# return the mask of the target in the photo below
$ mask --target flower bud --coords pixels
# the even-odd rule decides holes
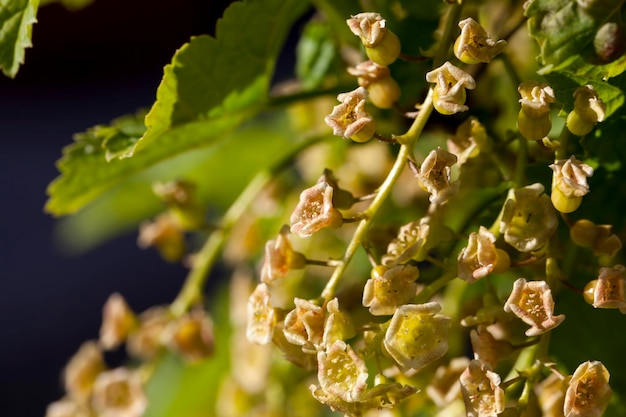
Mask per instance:
[[[65,398],[58,401],[52,403],[47,406],[45,417],[96,417],[92,411],[89,407],[79,404],[69,398]]]
[[[587,183],[587,177],[593,176],[593,168],[572,156],[566,160],[559,160],[549,166],[553,171],[552,193],[551,200],[557,210],[563,213],[568,213],[577,209],[580,205],[582,201],[582,197],[589,192],[589,187]]]
[[[129,354],[134,357],[146,360],[154,359],[161,351],[162,347],[162,334],[166,327],[171,322],[172,318],[168,309],[164,307],[153,307],[142,313],[139,317],[140,324],[136,331],[129,335],[126,346]]]
[[[348,68],[348,72],[352,75],[357,76],[357,81],[359,85],[367,89],[370,101],[379,108],[386,109],[391,108],[395,102],[399,99],[401,92],[400,88],[396,81],[391,77],[388,67],[379,65],[371,61],[366,61],[359,64],[355,67]]]
[[[612,396],[612,391],[609,385],[609,381],[610,375],[608,371],[600,361],[595,361],[591,362],[587,361],[578,366],[571,378],[565,396],[564,407],[563,411],[566,417],[601,417],[606,409]]]
[[[507,43],[503,40],[496,41],[492,39],[481,25],[470,17],[459,22],[459,26],[461,29],[461,33],[454,43],[454,54],[459,60],[467,64],[488,63],[498,54],[503,50]]]
[[[357,89],[347,93],[338,94],[337,98],[341,103],[333,108],[333,111],[324,119],[327,125],[331,127],[334,135],[352,139],[356,142],[364,142],[368,141],[373,137],[376,127],[375,121],[371,115],[365,111],[365,100],[369,94],[364,87],[358,87]]]
[[[486,152],[490,150],[492,145],[484,127],[475,117],[472,116],[459,125],[454,136],[447,139],[447,143],[448,151],[454,154],[457,158],[457,163],[460,165],[464,164],[468,159],[476,157],[482,152]]]
[[[426,389],[427,394],[438,407],[443,407],[449,404],[460,396],[461,392],[461,387],[458,382],[460,376],[469,365],[470,360],[465,357],[452,358],[447,366],[441,366],[437,368],[434,375]]]
[[[205,224],[204,213],[202,207],[197,203],[195,185],[186,181],[178,180],[165,183],[157,183],[153,185],[153,191],[158,197],[166,203],[171,213],[173,218],[183,230],[195,230],[201,227]]]
[[[387,28],[386,20],[378,13],[361,13],[351,17],[346,22],[350,29],[355,35],[360,37],[361,41],[370,60],[380,65],[387,66],[394,62],[400,54],[401,45],[397,36]]]
[[[473,232],[469,235],[468,245],[462,249],[458,256],[458,277],[471,284],[493,272],[497,259],[497,254],[495,244],[495,236],[484,227],[480,226],[479,233]]]
[[[533,281],[527,282],[524,278],[520,278],[514,282],[514,287],[504,306],[504,311],[512,313],[519,317],[523,321],[531,326],[525,333],[528,336],[536,336],[551,330],[556,327],[565,319],[564,315],[553,316],[554,304],[550,288],[545,281]]]
[[[449,62],[445,62],[442,66],[427,73],[426,80],[430,83],[435,83],[434,89],[433,106],[440,114],[449,115],[468,110],[469,108],[464,104],[466,100],[466,89],[475,89],[475,81],[472,76]]]
[[[574,93],[575,100],[574,104],[574,108],[568,115],[566,125],[569,131],[578,136],[583,136],[589,133],[593,128],[596,123],[604,120],[606,110],[606,106],[597,94],[591,85],[585,85],[576,89]]]

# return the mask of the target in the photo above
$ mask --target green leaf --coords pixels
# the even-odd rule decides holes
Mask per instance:
[[[41,0],[40,6],[42,6],[54,3],[59,3],[63,5],[66,9],[72,11],[76,11],[86,7],[92,4],[94,0]]]
[[[77,211],[129,177],[186,151],[219,142],[238,125],[254,116],[266,100],[272,74],[280,48],[291,25],[308,4],[299,0],[250,0],[232,4],[217,25],[217,37],[201,36],[194,38],[176,53],[170,65],[166,66],[163,79],[157,91],[157,100],[146,117],[147,131],[134,145],[129,137],[113,137],[106,141],[99,137],[86,140],[85,136],[76,136],[76,143],[65,148],[63,156],[58,165],[61,175],[48,188],[49,199],[44,209],[55,215],[66,215]]]
[[[540,49],[539,61],[544,67],[538,72],[545,74],[553,71],[566,69],[575,74],[607,79],[620,74],[626,69],[626,56],[609,63],[600,62],[599,57],[594,53],[593,40],[598,30],[604,23],[618,15],[619,8],[611,9],[603,9],[598,12],[589,11],[581,7],[576,1],[566,0],[531,0],[526,8],[525,14],[528,18],[528,26],[529,34],[538,42]]]
[[[296,74],[301,81],[304,90],[312,90],[319,87],[330,68],[336,55],[335,45],[330,35],[330,28],[326,22],[310,21],[306,26],[298,43],[296,51],[297,55],[296,68]]]
[[[0,68],[5,75],[12,78],[17,74],[19,67],[24,61],[25,49],[32,46],[31,38],[32,26],[36,21],[36,15],[39,3],[39,0],[5,0],[0,3]]]

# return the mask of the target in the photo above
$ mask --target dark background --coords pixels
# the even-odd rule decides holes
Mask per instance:
[[[154,251],[145,251],[137,249],[135,233],[120,237],[86,254],[72,257],[59,250],[53,234],[55,220],[43,212],[46,185],[57,176],[55,161],[61,156],[61,148],[71,142],[72,134],[152,104],[162,72],[176,50],[192,36],[205,33],[214,34],[214,22],[222,13],[229,1],[200,0],[156,1],[152,0],[98,0],[83,10],[71,12],[56,4],[41,7],[33,31],[33,48],[26,50],[26,62],[13,81],[0,75],[0,404],[0,416],[44,416],[46,404],[63,396],[60,374],[66,362],[83,341],[97,337],[103,303],[112,292],[121,292],[136,311],[171,301],[176,294],[185,275],[183,268],[165,265]]]

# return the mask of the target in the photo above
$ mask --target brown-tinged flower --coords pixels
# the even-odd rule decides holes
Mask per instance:
[[[484,364],[478,360],[472,360],[467,368],[460,377],[461,389],[466,407],[466,412],[468,417],[495,417],[504,411],[505,405],[504,390],[500,387],[501,379],[499,375],[492,371],[488,365]]]
[[[146,360],[154,359],[162,351],[162,333],[172,319],[171,315],[168,308],[159,306],[148,309],[139,316],[139,326],[136,331],[130,334],[128,338],[126,347],[129,354],[134,357]]]
[[[186,247],[184,238],[184,234],[178,223],[174,219],[170,213],[166,212],[161,214],[152,222],[148,222],[141,224],[138,238],[138,246],[143,249],[149,248],[154,246],[159,252],[164,259],[170,262],[175,262],[180,260],[184,257]]]
[[[556,209],[564,213],[568,213],[577,209],[580,205],[582,201],[582,197],[589,192],[589,187],[587,183],[587,178],[593,175],[593,168],[590,166],[578,160],[572,155],[568,160],[558,160],[549,166],[553,171],[552,192],[551,199]]]
[[[600,417],[606,409],[612,395],[612,391],[609,385],[609,380],[610,374],[603,364],[599,361],[595,361],[591,362],[587,361],[578,366],[571,378],[565,396],[565,400],[563,409],[565,417]]]
[[[578,246],[591,248],[594,254],[599,256],[604,255],[612,257],[622,248],[621,240],[612,230],[612,225],[598,225],[586,219],[581,219],[576,221],[570,229],[570,237]]]
[[[211,355],[214,349],[214,341],[213,322],[202,309],[198,308],[170,322],[161,335],[163,344],[187,361],[191,363],[202,361]]]
[[[400,54],[400,42],[397,36],[393,32],[388,29],[386,20],[380,14],[368,12],[370,13],[360,13],[351,17],[346,22],[353,34],[359,36],[369,58],[373,61],[380,65],[388,65],[394,62]]]
[[[480,226],[478,233],[474,232],[470,234],[467,246],[460,251],[458,258],[458,273],[459,277],[469,283],[473,283],[479,279],[485,277],[493,271],[498,258],[495,243],[495,236],[484,227]]]
[[[579,136],[583,136],[589,133],[597,122],[603,121],[606,113],[606,105],[599,97],[592,85],[585,85],[578,88],[574,91],[574,109],[568,115],[566,125],[572,133]]]
[[[306,259],[303,254],[294,250],[288,235],[290,231],[289,226],[283,226],[280,231],[276,239],[268,241],[265,246],[265,255],[261,271],[261,281],[269,285],[276,280],[285,276],[291,270],[304,268],[306,264]]]
[[[333,196],[334,190],[332,186],[325,182],[319,182],[314,186],[304,190],[300,195],[300,200],[291,216],[291,231],[302,238],[309,237],[314,233],[324,228],[335,228],[340,227],[343,223],[343,218],[341,214],[333,205]]]
[[[314,352],[323,342],[325,318],[324,310],[319,306],[309,301],[295,297],[294,301],[296,308],[289,312],[285,318],[283,331],[286,338],[290,343],[301,346],[305,352]]]
[[[92,403],[94,409],[100,417],[142,417],[147,406],[147,399],[143,390],[140,376],[137,372],[124,368],[118,368],[113,370],[104,372],[100,374],[94,384]]]
[[[327,346],[325,350],[321,350],[317,353],[318,369],[318,380],[323,390],[336,396],[347,402],[357,402],[363,395],[367,387],[368,372],[364,360],[358,356],[351,347],[341,340],[337,340],[331,345]]]
[[[87,341],[81,345],[79,349],[69,361],[64,370],[64,381],[65,389],[70,398],[81,404],[86,404],[92,392],[94,383],[99,374],[103,372],[106,368],[103,356],[98,344],[94,341]]]
[[[474,89],[476,84],[472,76],[449,62],[445,62],[442,66],[427,73],[426,80],[430,83],[435,83],[434,90],[433,104],[436,110],[440,113],[446,115],[454,114],[460,112],[467,111],[469,108],[464,104],[466,100],[466,89]]]
[[[550,104],[555,101],[554,93],[551,87],[546,84],[532,80],[521,83],[518,88],[520,94],[521,111],[518,113],[517,124],[521,134],[528,140],[540,140],[548,134],[552,126],[550,118]]]
[[[485,325],[479,325],[478,327],[470,332],[470,340],[474,354],[474,358],[489,366],[493,369],[501,358],[505,357],[511,353],[513,349],[511,344],[505,340],[497,340],[488,329]]]
[[[447,143],[448,151],[456,156],[458,165],[466,163],[468,159],[478,156],[480,152],[485,152],[490,150],[492,145],[484,127],[475,117],[471,116],[458,126],[454,136],[447,139]]]
[[[504,305],[504,310],[514,314],[526,323],[532,326],[524,333],[528,336],[536,336],[551,330],[558,326],[566,317],[563,315],[554,316],[554,303],[549,285],[544,281],[533,281],[527,282],[524,278],[520,278],[515,281],[512,292]]]
[[[372,138],[376,128],[375,120],[365,109],[365,101],[368,96],[367,90],[363,87],[360,87],[350,92],[339,94],[336,99],[342,103],[333,107],[333,111],[328,115],[324,119],[327,125],[332,128],[334,135],[352,139],[357,142],[365,142]]]
[[[470,360],[465,357],[458,357],[450,360],[449,364],[440,366],[435,372],[434,376],[426,388],[426,393],[438,407],[444,407],[460,397],[461,393],[461,388],[459,382],[459,377],[469,365]]]
[[[549,198],[544,192],[543,187],[539,182],[525,187],[514,190],[509,196],[504,205],[502,217],[500,223],[500,232],[504,234],[505,241],[521,252],[530,252],[542,248],[556,230],[558,221],[554,208]]]
[[[622,265],[616,265],[610,268],[606,267],[600,268],[598,279],[590,281],[586,286],[584,290],[584,299],[595,308],[612,309],[619,309],[622,314],[626,314],[626,280],[624,275],[626,268]]]
[[[413,369],[418,370],[444,355],[448,348],[448,334],[450,327],[450,318],[437,313],[442,309],[437,302],[430,302],[421,305],[409,304],[399,307],[394,314],[385,335],[383,343],[385,349],[398,365],[406,369]]]
[[[438,147],[431,151],[420,166],[417,173],[417,177],[423,189],[431,194],[429,199],[432,204],[444,204],[451,197],[457,193],[460,185],[459,181],[451,181],[451,166],[457,162],[457,156]]]
[[[461,29],[461,33],[454,43],[454,53],[457,58],[463,62],[468,64],[487,63],[489,62],[504,49],[507,43],[505,40],[497,40],[492,39],[483,27],[477,22],[470,17],[459,22],[458,24]]]
[[[415,295],[417,291],[417,285],[415,282],[419,276],[419,272],[418,268],[409,264],[390,267],[380,265],[372,269],[371,277],[366,283],[364,289],[362,302],[364,307],[369,307],[369,310],[372,315],[393,315],[397,308],[409,302]]]
[[[323,345],[327,346],[333,343],[337,340],[344,340],[352,337],[356,334],[356,330],[350,320],[348,315],[347,315],[339,309],[338,298],[334,298],[327,303],[326,308],[328,313],[324,324]]]
[[[535,393],[538,397],[539,403],[543,417],[563,417],[563,413],[565,393],[565,386],[564,382],[560,377],[553,373],[534,387]]]
[[[123,343],[131,332],[137,327],[137,318],[124,299],[120,294],[114,292],[107,300],[103,308],[103,321],[100,329],[99,342],[101,347],[106,350],[114,349]]]
[[[46,412],[45,417],[94,417],[94,413],[89,407],[80,404],[76,402],[69,398],[64,398],[48,405]]]
[[[380,108],[391,108],[395,102],[399,99],[401,92],[400,88],[396,81],[392,78],[388,67],[377,64],[371,61],[366,61],[360,63],[354,67],[349,67],[348,72],[352,75],[357,77],[357,81],[359,85],[367,89],[370,101],[376,106]]]
[[[250,296],[247,305],[247,327],[246,334],[249,341],[255,343],[262,345],[268,344],[272,339],[276,323],[275,311],[271,304],[271,297],[268,285],[260,282]]]

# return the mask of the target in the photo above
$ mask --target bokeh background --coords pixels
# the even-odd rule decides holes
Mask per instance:
[[[166,265],[154,251],[143,251],[136,247],[136,233],[131,232],[85,253],[70,253],[61,246],[55,234],[57,221],[43,211],[47,185],[58,175],[55,165],[63,146],[71,143],[73,133],[151,105],[165,65],[169,62],[175,51],[193,35],[214,34],[215,22],[230,1],[223,0],[191,0],[165,1],[141,0],[97,0],[79,11],[69,11],[57,3],[40,8],[33,30],[33,48],[26,51],[26,62],[14,80],[0,76],[0,416],[44,416],[46,404],[63,396],[60,374],[66,362],[83,341],[97,337],[103,303],[112,292],[121,292],[136,311],[171,301],[180,287],[185,272],[181,267]]]

